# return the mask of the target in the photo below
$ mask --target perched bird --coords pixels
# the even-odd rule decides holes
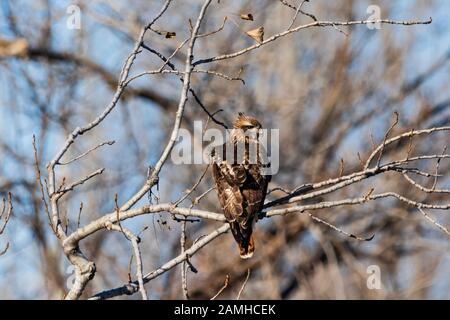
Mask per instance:
[[[268,184],[271,179],[271,175],[264,175],[263,168],[268,165],[266,159],[266,150],[259,140],[259,134],[262,128],[261,124],[255,119],[240,112],[235,121],[228,141],[212,150],[212,169],[219,200],[223,212],[231,228],[232,233],[239,247],[240,257],[244,259],[252,257],[255,247],[253,236],[253,225],[258,214],[262,210],[267,191]]]

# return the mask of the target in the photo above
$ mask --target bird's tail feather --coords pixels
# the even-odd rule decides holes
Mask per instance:
[[[238,243],[239,248],[240,252],[240,257],[243,259],[247,259],[252,257],[255,249],[254,240],[252,235],[247,243]]]

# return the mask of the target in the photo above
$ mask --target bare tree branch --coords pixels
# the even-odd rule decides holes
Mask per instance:
[[[128,240],[132,243],[132,246],[134,251],[134,255],[136,262],[136,275],[139,286],[139,291],[141,294],[143,300],[148,300],[147,294],[144,286],[143,273],[143,268],[141,254],[139,246],[140,239],[127,229],[126,229],[121,226],[110,224],[109,227],[110,230],[118,231],[124,234]]]
[[[225,224],[208,235],[204,237],[198,241],[182,254],[166,263],[158,269],[144,276],[144,284],[155,278],[168,271],[176,266],[186,260],[188,255],[191,257],[199,250],[219,236],[225,233],[230,229],[229,224]],[[137,290],[135,282],[110,290],[101,292],[95,295],[91,298],[96,300],[101,299],[110,299],[110,298],[122,295],[129,295],[135,293]]]
[[[339,26],[346,26],[361,25],[377,23],[388,24],[401,25],[410,26],[408,25],[426,24],[430,24],[432,21],[431,17],[429,20],[423,21],[398,21],[382,19],[376,20],[347,21],[336,22],[326,21],[316,21],[312,23],[304,25],[288,30],[284,31],[273,36],[261,42],[236,52],[217,56],[205,59],[198,60],[193,63],[194,67],[198,65],[203,64],[234,58],[247,53],[276,40],[280,38],[299,31],[305,29],[313,27],[326,27],[330,26],[334,27]]]

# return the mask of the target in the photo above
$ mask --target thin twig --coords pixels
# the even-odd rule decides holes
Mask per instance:
[[[381,149],[388,145],[400,140],[406,138],[428,134],[444,131],[450,131],[450,126],[445,126],[441,127],[435,127],[427,129],[419,130],[412,130],[408,132],[396,136],[385,141],[385,143],[379,145],[370,155],[365,164],[364,169],[367,169],[370,165],[371,162]],[[421,157],[423,158],[414,157],[406,160],[411,161],[423,159],[428,159]],[[434,154],[432,157],[437,158]],[[405,162],[404,160],[398,162]]]
[[[288,195],[292,194],[290,193],[292,192],[282,187],[276,187],[269,189],[267,192],[266,196],[274,192],[279,191],[283,192],[284,194]]]
[[[449,229],[439,223],[427,214],[422,208],[418,208],[418,209],[426,219],[440,229],[448,235],[450,235],[450,233]]]
[[[410,157],[412,152],[413,144],[412,145],[413,140],[413,136],[410,136],[409,139],[408,145],[407,154],[405,159],[408,160]],[[412,128],[411,131],[414,131]]]
[[[1,251],[0,252],[0,256],[4,255],[8,250],[10,246],[10,244],[11,243],[7,242],[5,248]]]
[[[90,153],[95,150],[105,145],[112,145],[116,142],[113,140],[111,141],[109,141],[103,142],[94,147],[91,148],[85,152],[78,156],[66,162],[61,162],[58,164],[63,165],[67,165],[76,161],[82,158]]]
[[[225,24],[227,20],[227,16],[225,16],[223,20],[222,25],[217,29],[213,31],[207,33],[201,34],[198,35],[197,38],[202,38],[210,36],[215,34],[223,30],[225,26]]]
[[[37,152],[35,135],[33,133],[32,143],[34,152],[35,168],[36,180],[40,189],[41,196],[41,200],[44,205],[45,211],[47,215],[49,225],[53,232],[56,234],[56,230],[52,222],[52,220],[49,208],[47,201],[45,197],[44,187],[42,183],[41,177],[41,173],[39,164],[39,160]]]
[[[342,177],[342,176],[344,172],[345,164],[343,158],[341,158],[340,161],[340,166],[339,173],[338,177]]]
[[[187,38],[179,44],[170,56],[165,60],[163,64],[159,69],[159,71],[162,71],[165,67],[165,66],[169,64],[172,58],[179,52],[189,40],[189,38]],[[171,69],[174,70],[176,69],[174,67],[172,63]]]
[[[376,235],[373,235],[367,238],[363,238],[358,236],[351,233],[349,233],[326,221],[319,218],[311,214],[310,212],[306,211],[306,212],[313,220],[323,224],[338,232],[347,236],[348,237],[353,238],[360,241],[371,241],[374,237]]]
[[[203,172],[199,178],[193,186],[189,189],[187,191],[179,200],[174,203],[175,208],[176,207],[195,191],[195,190],[201,182],[205,176],[210,164],[208,164]]]
[[[450,194],[450,189],[436,189],[434,184],[433,187],[430,189],[425,187],[415,181],[411,178],[405,173],[403,175],[405,179],[415,187],[420,190],[426,193],[441,193]],[[437,178],[436,176],[435,179]]]
[[[287,30],[290,30],[293,26],[297,18],[297,17],[301,10],[301,8],[305,2],[307,2],[310,0],[302,0],[301,4],[297,7],[295,14],[291,21],[291,22],[288,27]]]
[[[118,203],[118,195],[116,192],[114,200],[115,202],[115,207],[116,217],[117,217],[116,221],[118,225],[120,230],[127,240],[131,241],[130,237],[129,239],[128,237],[124,230],[124,228],[122,227],[120,215],[120,209]]]
[[[191,205],[190,208],[192,208],[196,205],[199,204],[199,203],[201,200],[202,199],[210,192],[216,188],[217,187],[211,187],[208,189],[200,195],[193,200]]]
[[[309,17],[315,21],[317,21],[317,18],[313,15],[309,13],[303,11],[290,4],[287,1],[283,0],[279,0],[282,4],[294,10],[298,10],[301,13]],[[301,4],[300,6],[302,6],[304,2],[308,2],[310,0],[304,0]],[[289,27],[288,29],[290,29]]]
[[[270,207],[284,204],[291,199],[300,195],[308,192],[314,189],[313,185],[311,184],[305,184],[301,186],[300,186],[291,192],[286,196],[272,201],[265,204],[263,208],[267,208]]]
[[[80,203],[80,204],[78,216],[77,223],[77,229],[80,228],[81,216],[83,208],[83,202]]]
[[[390,133],[398,123],[399,119],[399,115],[398,112],[394,111],[395,119],[393,123],[386,132],[384,137],[380,152],[379,153],[376,167],[379,168],[384,151],[385,145],[386,145],[386,141],[389,136]]]
[[[435,190],[436,186],[437,186],[438,174],[440,163],[442,158],[438,158],[436,162],[435,171],[435,176],[433,184],[431,189],[434,190]],[[443,149],[441,156],[445,154],[447,150],[447,146],[446,145]]]
[[[68,185],[68,186],[63,188],[59,191],[57,191],[58,197],[58,198],[64,194],[70,191],[74,190],[74,188],[78,186],[83,184],[89,180],[103,173],[105,169],[106,168],[101,168],[91,173],[79,180],[73,183]]]
[[[193,72],[198,73],[202,73],[206,74],[213,75],[220,77],[229,81],[241,81],[245,86],[245,82],[243,79],[239,77],[235,77],[229,76],[219,72],[210,70],[198,70],[198,69]]]
[[[3,198],[2,203],[3,201],[2,209],[1,213],[0,218],[4,220],[3,224],[0,228],[0,235],[2,235],[11,217],[13,210],[12,199],[12,195],[9,191],[8,195],[8,199],[7,201]]]
[[[247,271],[247,275],[242,286],[239,291],[237,296],[236,300],[239,300],[242,293],[249,279],[250,275],[250,268],[248,268]]]
[[[222,293],[224,289],[226,289],[229,283],[229,279],[230,279],[229,275],[227,274],[225,278],[224,284],[220,289],[210,300],[214,300]]]
[[[189,300],[189,296],[187,280],[187,266],[186,261],[183,261],[182,265],[181,266],[182,289],[183,295],[186,300]],[[186,248],[186,221],[183,221],[181,225],[180,245],[181,247],[181,254],[185,254]]]

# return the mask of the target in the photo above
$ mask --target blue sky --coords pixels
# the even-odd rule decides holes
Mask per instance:
[[[27,96],[30,92],[23,92],[21,86],[26,87],[23,78],[17,77],[17,91],[11,93],[7,75],[3,73],[3,69],[0,65],[0,134],[20,154],[29,155],[32,134],[39,135],[39,127],[34,121],[26,107],[29,102]],[[432,15],[433,21],[430,27],[416,26],[414,45],[403,72],[413,78],[425,70],[439,58],[450,52],[450,0],[436,1],[439,11],[424,11],[420,19],[426,19]],[[11,288],[11,297],[22,298],[30,298],[35,296],[43,286],[34,275],[39,262],[28,231],[20,227],[21,220],[13,219],[7,233],[7,239],[14,239],[13,246],[6,256],[0,258],[0,274],[4,274],[20,261],[17,279],[14,287],[7,283],[9,278],[0,276],[0,287]],[[84,44],[84,49],[89,55],[108,69],[118,74],[123,60],[132,46],[132,42],[124,42],[122,37],[118,37],[107,29],[91,22],[83,17],[84,32],[92,32],[91,42]],[[106,105],[112,96],[108,89],[99,85],[97,81],[91,79],[74,88],[81,101],[92,99],[94,104]],[[76,38],[76,32],[65,29],[65,16],[61,15],[53,29],[55,33],[53,46],[55,50],[70,50]],[[441,87],[448,89],[449,65],[424,84],[424,90],[432,92],[435,102],[448,98],[448,91],[435,89]],[[146,114],[149,131],[160,124],[158,118],[162,112],[154,105],[148,105],[149,102],[133,101],[131,106]],[[434,288],[433,295],[437,298],[448,298],[449,284],[447,270],[450,263],[448,257],[441,268],[440,283]],[[21,175],[30,177],[34,175],[32,166],[24,171],[23,167],[17,164],[13,158],[2,162],[3,174],[14,175],[19,171]],[[120,128],[120,113],[115,110],[109,120],[114,124],[109,132],[108,139],[118,139],[118,144],[126,142]],[[402,0],[395,3],[396,9],[389,18],[401,20],[415,18],[408,15],[411,1]],[[60,130],[50,131],[52,143],[44,152],[46,156],[43,161],[45,163],[65,137]],[[37,63],[25,63],[25,68],[36,80],[45,83],[47,75]],[[134,176],[128,181],[122,195],[124,198],[133,193],[142,180],[140,176]],[[35,18],[43,14],[38,11],[33,13],[30,0],[20,0],[26,9],[23,15]],[[56,91],[50,102],[50,108],[57,110],[64,96]],[[0,36],[8,38],[13,35],[7,30],[4,18],[0,15]],[[361,132],[355,131],[348,137],[348,149],[353,149]],[[56,7],[65,8],[71,1],[51,1]],[[86,88],[97,84],[95,95],[86,96]],[[12,113],[8,102],[12,100],[18,101],[19,108]],[[377,47],[377,41],[373,41],[367,48],[369,57]],[[10,63],[18,73],[23,64],[19,61],[14,61]],[[147,157],[148,163],[153,163],[158,154],[148,152]],[[163,133],[154,130],[155,142],[160,141],[163,137]],[[399,44],[406,40],[404,32],[397,32]],[[138,229],[141,224],[137,221],[129,224],[130,228]],[[378,136],[382,135],[384,122],[375,132]],[[72,108],[82,108],[87,106],[79,103],[71,105]],[[83,123],[84,119],[80,116],[77,123],[73,123],[74,127]],[[140,84],[155,85],[152,81],[142,80]],[[113,203],[105,204],[105,211],[112,209]],[[382,26],[388,30],[399,30],[394,26]],[[365,15],[365,7],[361,7],[361,16]],[[155,11],[159,5],[159,1],[158,6],[154,5],[150,11]],[[113,149],[115,155],[121,154],[117,149]],[[23,210],[28,210],[27,205],[23,204]],[[0,238],[0,249],[4,240]],[[61,88],[62,92],[71,88]],[[179,190],[175,188],[173,191],[178,194]],[[25,23],[26,18],[18,23]],[[170,85],[163,90],[170,90]],[[407,270],[408,262],[404,262]],[[342,150],[343,155],[348,151]],[[69,265],[64,261],[63,266]],[[403,106],[407,113],[407,106]],[[354,70],[357,75],[359,70]],[[99,141],[104,137],[99,136]]]

